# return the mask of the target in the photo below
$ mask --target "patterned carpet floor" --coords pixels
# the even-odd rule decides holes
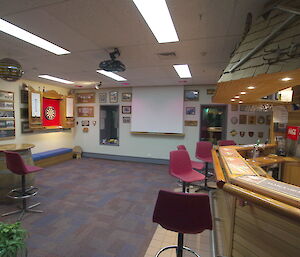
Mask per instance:
[[[23,227],[27,229],[29,236],[27,241],[29,257],[139,257],[144,256],[157,225],[152,222],[152,214],[157,195],[159,189],[173,189],[176,185],[176,179],[169,176],[167,165],[159,165],[86,158],[78,160],[72,160],[46,168],[36,175],[36,184],[39,188],[39,194],[29,203],[42,202],[36,209],[44,210],[44,214],[26,214],[22,222]],[[16,205],[0,205],[0,213],[15,210]],[[1,221],[8,222],[16,221],[17,215],[6,217],[0,217]]]

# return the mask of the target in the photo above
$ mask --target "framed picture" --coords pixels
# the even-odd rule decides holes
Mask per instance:
[[[118,92],[116,91],[113,91],[109,92],[109,102],[112,103],[117,103],[118,101]]]
[[[13,110],[14,108],[14,104],[15,103],[11,102],[0,101],[0,109],[5,110]]]
[[[247,124],[247,115],[239,115],[239,124]]]
[[[28,119],[29,117],[28,108],[20,108],[20,115],[21,119]]]
[[[76,94],[77,103],[95,103],[95,93],[93,92],[89,93],[80,93]]]
[[[13,120],[14,116],[14,111],[0,111],[0,119],[3,119],[12,118]]]
[[[132,98],[132,93],[122,93],[122,101],[125,102],[131,102]]]
[[[198,101],[199,99],[199,91],[197,90],[184,90],[184,100],[187,101]]]
[[[107,93],[99,93],[99,103],[106,103],[107,101]]]
[[[195,107],[186,107],[186,115],[195,115],[196,109]]]
[[[12,92],[4,91],[1,90],[0,93],[0,100],[5,101],[13,101],[14,99],[14,94]]]
[[[27,121],[22,121],[21,124],[21,133],[32,133],[33,131],[29,126],[29,122]]]
[[[249,115],[248,118],[248,124],[253,125],[257,124],[256,123],[256,116],[254,115]]]
[[[5,120],[7,121],[3,120],[5,121],[0,121],[0,128],[14,128],[15,126],[15,121],[13,120]]]
[[[247,112],[245,111],[249,111],[249,106],[247,105],[240,105],[240,111]]]
[[[80,117],[94,117],[94,107],[92,106],[78,106],[77,109],[77,116]]]
[[[214,95],[216,90],[217,89],[207,89],[207,95]]]
[[[238,105],[234,104],[231,104],[231,111],[238,111]]]
[[[186,120],[184,123],[185,126],[197,126],[198,122],[193,120]]]
[[[271,115],[267,115],[266,118],[266,125],[270,125],[271,121]]]
[[[122,106],[122,114],[131,114],[131,106]]]
[[[15,136],[15,130],[13,129],[11,130],[0,130],[0,139],[4,140],[2,139],[14,138]]]
[[[23,88],[20,92],[21,94],[20,95],[20,99],[21,103],[26,104],[28,104],[28,90],[23,90]]]
[[[130,123],[131,121],[131,117],[123,117],[123,123]]]

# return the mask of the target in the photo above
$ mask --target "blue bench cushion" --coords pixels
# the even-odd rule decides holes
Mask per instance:
[[[68,148],[58,148],[60,149],[56,149],[43,152],[39,153],[32,154],[32,157],[34,161],[36,161],[47,158],[56,156],[58,155],[67,153],[72,152],[72,149]]]

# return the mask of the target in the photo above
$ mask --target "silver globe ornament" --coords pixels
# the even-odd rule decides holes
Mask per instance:
[[[0,60],[0,78],[6,81],[10,81],[11,82],[16,81],[21,78],[24,73],[20,64],[20,63],[15,60],[9,58],[5,58]]]

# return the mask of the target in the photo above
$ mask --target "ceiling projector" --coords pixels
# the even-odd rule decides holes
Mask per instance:
[[[100,62],[99,67],[104,70],[110,72],[121,72],[125,71],[126,68],[124,64],[115,58],[120,56],[120,53],[118,49],[116,47],[114,50],[110,55],[111,60],[107,60]]]

